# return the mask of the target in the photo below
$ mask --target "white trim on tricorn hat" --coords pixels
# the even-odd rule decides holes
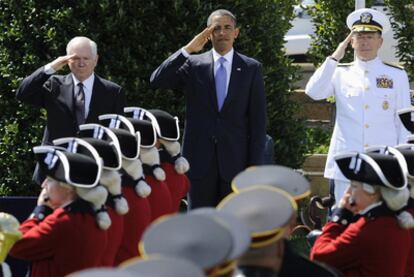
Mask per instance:
[[[138,132],[127,118],[121,115],[115,114],[106,114],[98,117],[100,123],[109,128],[117,137],[120,144],[121,151],[123,159],[129,160],[133,160],[138,159],[139,155],[140,155],[141,137],[140,133]],[[129,136],[129,135],[134,136],[136,144],[136,150],[132,156],[127,156],[126,153],[128,149],[124,148],[128,146],[122,144],[122,137]]]
[[[179,120],[177,116],[173,116],[167,112],[162,110],[156,109],[152,109],[148,111],[148,112],[152,114],[155,118],[159,127],[157,131],[158,133],[159,138],[160,138],[166,141],[178,141],[180,137],[180,135]],[[166,132],[171,131],[171,133],[175,133],[175,135],[173,136],[168,136]],[[174,129],[174,131],[170,130]],[[171,126],[174,125],[174,127]]]
[[[108,128],[98,124],[84,124],[79,126],[80,131],[79,132],[79,136],[84,139],[91,138],[100,140],[107,143],[110,148],[111,148],[116,159],[116,166],[111,166],[107,165],[107,160],[106,162],[104,158],[104,164],[102,168],[112,170],[117,170],[121,169],[122,163],[122,154],[119,142],[117,136]],[[92,145],[93,147],[93,142],[89,141]],[[104,137],[105,134],[108,137]]]
[[[395,186],[388,180],[383,171],[376,161],[371,156],[375,154],[378,155],[388,156],[390,155],[382,154],[370,153],[368,154],[356,152],[352,152],[340,153],[334,156],[335,161],[340,169],[344,176],[351,180],[360,181],[372,185],[383,185],[386,187],[396,190],[402,190],[406,188],[407,184],[407,172],[402,168],[400,163],[402,155],[399,152],[398,158],[394,156],[401,170],[401,175],[403,183],[401,186]],[[363,163],[371,167],[375,174],[377,178],[381,183],[375,183],[366,176],[357,175],[363,167]],[[346,165],[340,162],[345,159],[349,159],[349,163]],[[373,176],[368,176],[371,178]],[[405,159],[403,162],[405,163]]]
[[[397,111],[399,118],[403,125],[411,134],[414,133],[414,107],[410,107],[408,108],[404,108]],[[409,140],[408,136],[407,138],[407,142]]]
[[[127,120],[124,116],[116,114],[103,114],[105,115],[101,115],[97,118],[103,123],[102,121],[110,120],[105,125],[105,126],[112,129],[124,129],[128,130],[131,134],[135,133],[133,125]]]
[[[395,157],[400,165],[404,175],[407,176],[409,172],[408,171],[408,166],[406,160],[404,156],[397,148],[383,145],[372,145],[372,146],[365,148],[365,152],[368,153],[377,152],[377,153],[389,155],[390,154]]]
[[[67,152],[74,153],[82,154],[87,156],[95,160],[99,165],[99,169],[97,174],[98,178],[99,179],[101,175],[103,163],[103,161],[99,154],[93,146],[84,140],[79,138],[71,137],[67,137],[65,138],[61,138],[53,140],[53,144],[57,146],[65,147]]]
[[[161,131],[157,121],[154,115],[151,114],[148,110],[138,107],[125,107],[124,110],[125,115],[130,114],[132,115],[128,119],[134,127],[135,129],[143,127],[141,123],[148,122],[149,122],[152,127],[152,133],[153,139],[151,143],[149,144],[145,144],[141,142],[141,147],[144,148],[150,148],[156,146],[157,136]],[[143,134],[140,135],[144,138],[141,140],[146,141],[148,138]],[[145,131],[142,129],[140,129],[140,131]]]
[[[413,179],[414,179],[414,144],[411,144],[408,143],[404,144],[400,144],[394,147],[404,156],[404,157],[407,164],[407,174],[408,178]],[[411,155],[412,153],[413,159],[411,159],[407,156],[410,155]],[[410,161],[412,160],[413,162]]]
[[[231,183],[232,190],[236,192],[240,190],[259,185],[264,185],[278,188],[283,190],[290,194],[296,201],[306,198],[310,195],[310,188],[309,181],[300,173],[288,167],[277,165],[262,165],[258,166],[253,166],[246,169],[235,176]]]
[[[98,184],[102,168],[101,159],[97,156],[89,157],[82,154],[76,154],[81,158],[80,156],[85,156],[90,162],[94,162],[97,167],[97,173],[94,178],[91,182],[87,184],[83,184],[73,181],[71,177],[71,169],[70,165],[71,161],[76,163],[76,156],[70,157],[66,154],[71,152],[64,152],[61,147],[49,146],[37,146],[33,147],[33,151],[39,162],[39,163],[47,165],[48,171],[49,172],[45,172],[47,176],[49,176],[59,181],[72,185],[76,187],[87,188],[93,188]],[[52,169],[54,169],[58,161],[60,162],[57,166],[61,165],[63,170],[63,178],[57,175],[57,173],[62,173],[62,171],[57,172],[53,173]],[[84,158],[82,162],[87,162]],[[44,154],[44,157],[39,156]]]
[[[387,32],[391,27],[391,25],[386,15],[376,10],[368,8],[364,8],[356,10],[349,14],[346,20],[346,24],[351,31],[358,32],[374,32],[378,31],[383,34]]]

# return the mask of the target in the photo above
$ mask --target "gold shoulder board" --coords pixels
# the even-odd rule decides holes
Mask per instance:
[[[386,65],[400,70],[404,70],[404,67],[396,63],[382,62]]]

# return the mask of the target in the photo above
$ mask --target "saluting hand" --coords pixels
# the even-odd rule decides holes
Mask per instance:
[[[348,46],[351,40],[353,33],[352,31],[346,38],[346,39],[341,42],[338,46],[334,53],[331,56],[338,61],[339,61],[344,57],[346,49]]]
[[[211,25],[203,30],[203,31],[194,37],[184,48],[189,54],[201,51],[206,43],[207,43],[210,37],[210,36],[214,30],[215,25]]]
[[[53,61],[50,64],[52,68],[56,71],[60,70],[61,69],[70,62],[70,60],[74,58],[77,55],[75,54],[70,54],[72,55],[61,56],[57,58]]]

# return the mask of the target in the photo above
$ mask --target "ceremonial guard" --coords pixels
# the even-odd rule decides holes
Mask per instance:
[[[262,165],[249,168],[239,173],[232,181],[232,187],[235,192],[242,191],[249,188],[253,188],[259,185],[273,187],[285,191],[297,202],[298,206],[301,201],[308,198],[311,192],[309,181],[301,174],[290,168],[279,165]],[[283,258],[277,277],[301,276],[316,277],[329,277],[339,276],[335,270],[323,264],[312,261],[302,255],[295,252],[293,247],[287,238],[280,241],[280,247]],[[291,236],[292,231],[296,225],[297,212],[295,213],[291,220],[288,233],[288,236]]]
[[[123,233],[121,236],[121,244],[115,258],[115,266],[130,258],[139,256],[138,248],[137,246],[145,229],[151,224],[151,208],[147,196],[151,193],[151,189],[145,181],[143,174],[142,164],[139,159],[141,138],[139,132],[136,132],[133,126],[128,119],[120,115],[110,114],[99,116],[100,123],[109,128],[116,136],[120,144],[122,160],[122,193],[127,200],[129,208],[129,212],[124,215],[124,224]]]
[[[173,212],[172,205],[171,195],[166,182],[166,175],[160,164],[160,156],[156,147],[157,137],[157,129],[158,125],[156,119],[151,113],[144,109],[136,107],[129,107],[124,109],[125,114],[130,122],[131,122],[136,131],[140,132],[141,137],[140,160],[142,161],[145,178],[145,180],[150,186],[152,191],[148,198],[151,209],[151,217],[153,221],[162,216]]]
[[[178,118],[173,116],[166,112],[161,110],[148,110],[156,118],[157,128],[157,138],[158,136],[157,145],[159,150],[161,165],[166,174],[166,182],[171,195],[172,205],[172,212],[178,212],[181,204],[182,199],[184,199],[189,191],[190,187],[190,182],[186,174],[190,167],[188,162],[181,154],[181,146],[179,142],[180,136],[180,131]]]
[[[397,211],[401,210],[407,203],[409,196],[409,192],[407,188],[407,165],[404,158],[399,151],[392,149],[388,154],[384,154],[379,151],[367,153],[350,152],[336,155],[335,160],[343,174],[351,181],[351,186],[344,195],[332,217],[332,221],[326,224],[320,237],[316,240],[311,253],[311,258],[328,264],[343,272],[345,276],[405,276],[406,265],[410,255],[411,236],[409,230],[400,227],[401,221],[397,216]]]
[[[336,113],[335,125],[330,145],[324,176],[334,182],[335,198],[338,202],[349,185],[348,181],[335,164],[334,155],[341,152],[352,151],[363,152],[366,147],[373,145],[385,145],[394,146],[405,141],[407,133],[398,119],[397,110],[403,108],[410,107],[409,81],[406,73],[401,67],[388,64],[380,60],[377,54],[383,42],[382,34],[387,32],[390,28],[390,23],[385,15],[373,9],[360,9],[351,13],[347,19],[347,25],[351,31],[347,38],[341,43],[333,54],[327,58],[320,68],[318,68],[307,84],[305,92],[313,99],[318,100],[333,96],[335,97]],[[349,43],[355,51],[355,59],[353,63],[342,64],[338,63],[343,56]]]
[[[97,202],[104,202],[107,196],[106,190],[98,184],[102,167],[101,161],[95,150],[92,156],[67,152],[51,146],[34,147],[34,152],[41,169],[47,177],[42,185],[43,189],[38,199],[38,205],[31,216],[21,224],[20,230],[23,234],[22,239],[15,244],[10,253],[14,257],[31,262],[30,276],[50,277],[60,277],[82,269],[101,266],[101,262],[107,246],[107,234],[99,225],[99,218],[95,219],[95,212],[92,207],[96,204],[88,202],[81,198],[88,193],[93,196]]]
[[[122,236],[124,232],[124,216],[128,211],[129,209],[127,201],[123,196],[121,190],[121,175],[119,171],[121,169],[122,161],[122,155],[119,142],[116,136],[110,129],[98,124],[85,124],[79,126],[80,129],[79,136],[93,146],[97,151],[103,161],[103,168],[100,180],[100,184],[104,186],[108,191],[108,197],[106,202],[106,206],[111,220],[111,225],[108,230],[108,242],[102,264],[105,266],[114,266],[115,261],[115,257],[120,247],[122,240]]]

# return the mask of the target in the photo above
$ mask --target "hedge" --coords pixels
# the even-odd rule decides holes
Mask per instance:
[[[207,17],[214,9],[223,8],[231,10],[237,15],[241,30],[241,34],[236,42],[235,49],[247,55],[252,56],[263,63],[265,83],[268,103],[268,132],[275,140],[275,155],[278,163],[298,168],[302,162],[305,141],[303,120],[294,117],[297,107],[289,99],[293,81],[297,79],[296,69],[283,54],[283,36],[290,27],[289,22],[293,15],[292,8],[296,0],[264,0],[256,1],[240,0],[224,1],[170,0],[141,1],[113,0],[89,1],[1,0],[0,5],[0,59],[0,112],[0,195],[36,195],[39,188],[30,184],[34,163],[31,147],[40,144],[45,120],[45,112],[15,101],[15,91],[22,79],[39,67],[64,54],[66,45],[70,38],[79,35],[85,35],[97,42],[99,58],[97,74],[121,84],[127,91],[127,105],[164,109],[183,118],[183,94],[161,91],[154,91],[149,88],[149,75],[168,56],[186,43],[205,27]]]

